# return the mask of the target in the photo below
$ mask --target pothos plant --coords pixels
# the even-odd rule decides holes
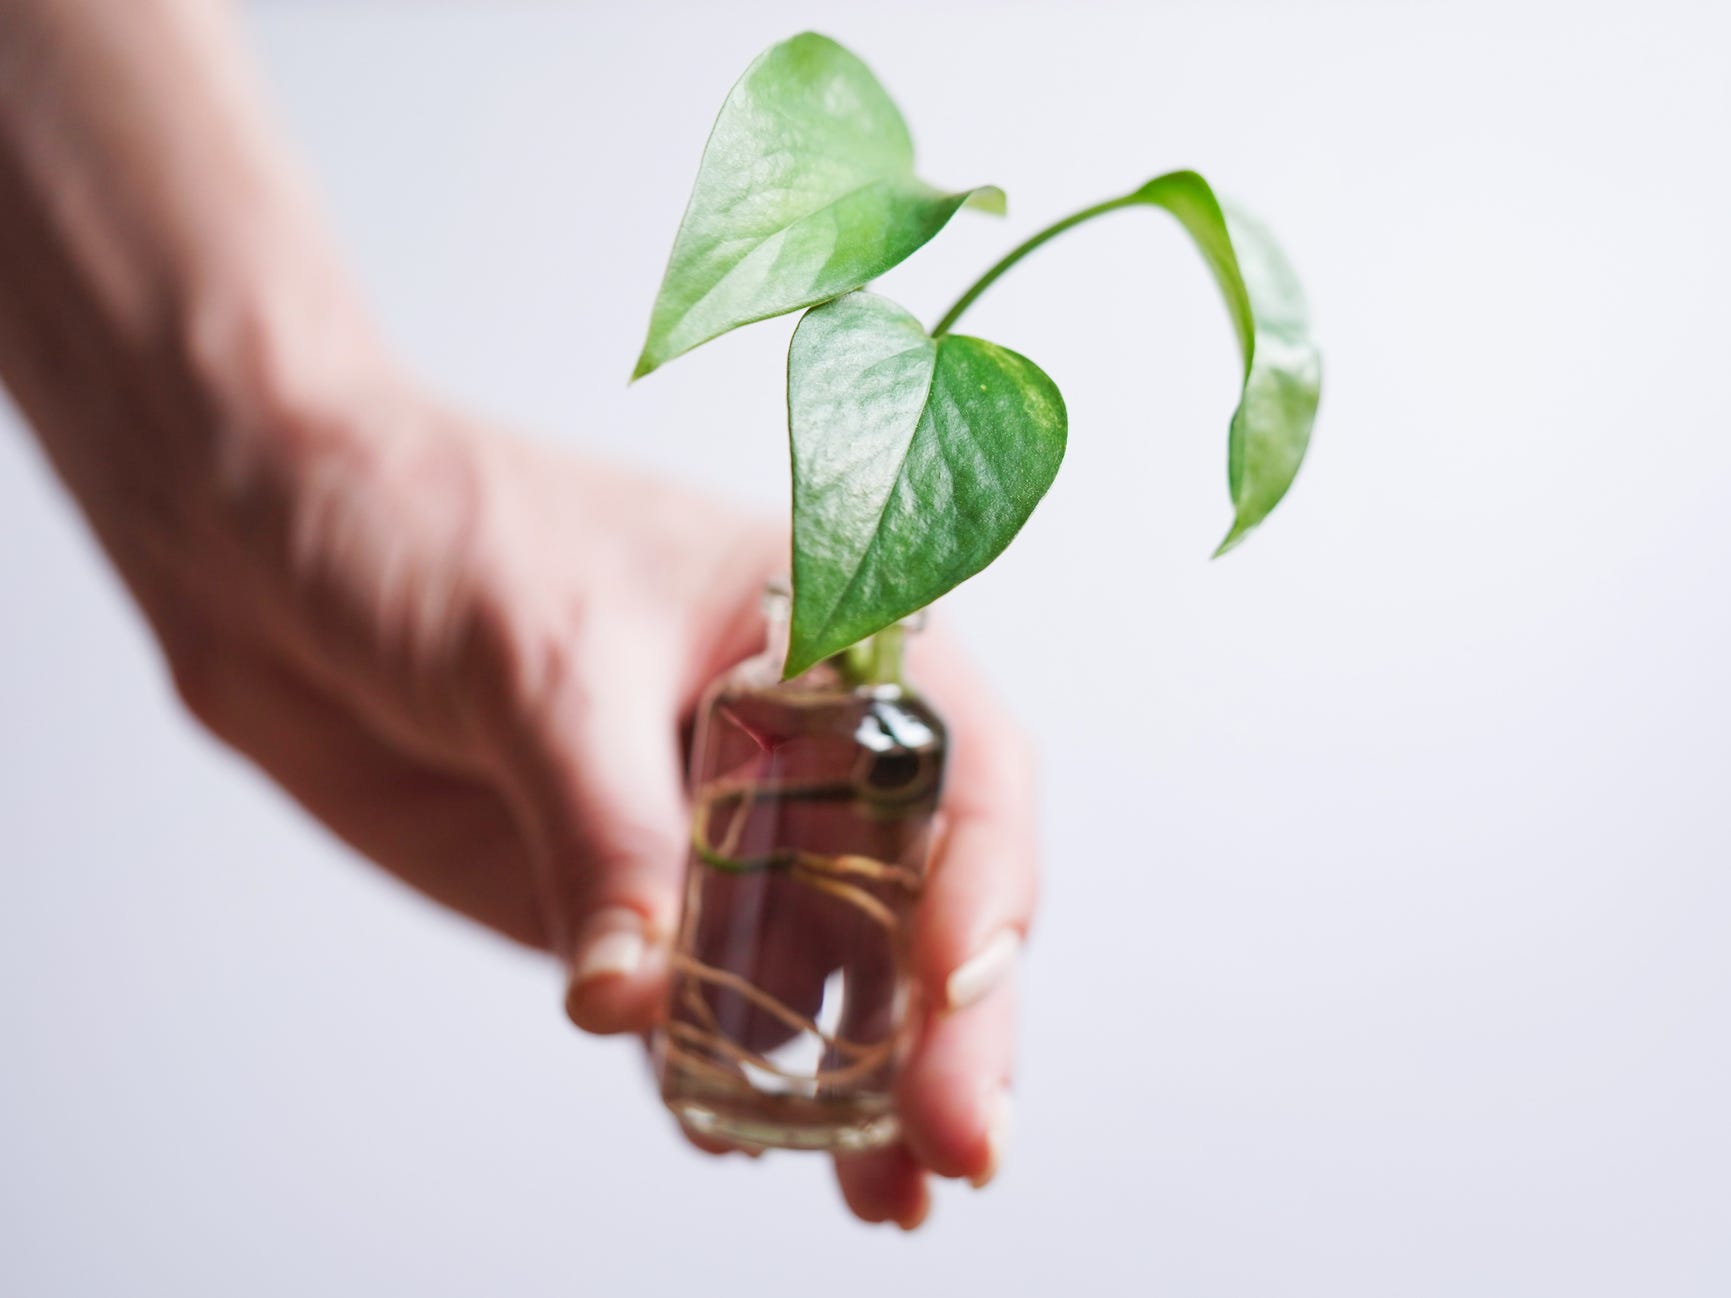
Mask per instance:
[[[1056,385],[1032,360],[997,344],[952,330],[980,295],[1026,255],[1065,231],[1118,209],[1155,206],[1171,214],[1196,243],[1225,301],[1242,356],[1242,385],[1228,434],[1228,481],[1234,517],[1217,555],[1237,545],[1287,493],[1305,453],[1319,399],[1321,362],[1309,332],[1302,290],[1287,261],[1260,222],[1219,200],[1200,174],[1175,170],[1056,221],[1019,244],[969,286],[929,330],[900,305],[863,287],[930,241],[963,206],[1002,215],[1006,197],[995,186],[943,191],[915,175],[910,134],[895,104],[862,61],[831,39],[807,32],[776,45],[755,59],[728,95],[710,135],[657,299],[634,379],[741,325],[804,309],[788,349],[787,396],[793,477],[793,606],[784,677],[791,678],[938,599],[997,558],[1053,482],[1068,439],[1066,406]]]

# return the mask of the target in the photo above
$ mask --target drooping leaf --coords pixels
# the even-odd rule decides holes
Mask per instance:
[[[948,334],[934,340],[908,312],[881,296],[857,291],[808,311],[795,331],[789,353],[788,398],[794,481],[793,610],[786,675],[793,675],[928,604],[986,566],[1007,546],[1051,484],[1064,454],[1068,416],[1053,382],[1027,358],[978,338]]]
[[[1235,519],[1215,555],[1233,548],[1274,509],[1292,484],[1306,452],[1320,398],[1321,358],[1310,334],[1303,291],[1295,273],[1264,225],[1237,208],[1224,209],[1205,180],[1193,171],[1179,171],[1153,178],[1123,200],[1160,206],[1177,218],[1200,249],[1225,299],[1240,344],[1244,373],[1241,397],[1229,427],[1228,478]]]
[[[915,178],[910,134],[898,109],[866,66],[843,47],[821,35],[807,32],[774,46],[755,60],[729,94],[712,131],[652,314],[651,324],[633,378],[735,327],[819,303],[861,286],[896,265],[933,237],[964,203],[1002,213],[1003,193],[990,187],[950,193],[938,190]]]

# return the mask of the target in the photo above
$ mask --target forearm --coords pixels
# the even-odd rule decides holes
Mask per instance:
[[[376,382],[382,361],[361,307],[256,100],[227,8],[213,0],[12,0],[0,5],[0,374],[127,579],[146,604],[169,555],[195,546],[211,502],[252,490],[287,436],[328,426],[316,411],[348,403],[350,388]]]

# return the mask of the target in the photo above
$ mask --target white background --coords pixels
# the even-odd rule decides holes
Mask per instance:
[[[713,110],[753,53],[803,26],[824,28],[866,56],[906,110],[934,181],[1006,187],[1008,223],[969,214],[882,286],[929,319],[978,268],[1035,225],[1175,165],[1195,165],[1269,219],[1310,285],[1328,372],[1311,461],[1275,520],[1228,560],[1205,561],[1225,523],[1224,438],[1236,364],[1227,323],[1199,261],[1169,219],[1128,212],[1044,251],[983,301],[969,328],[1037,358],[1068,395],[1072,450],[1051,497],[1004,560],[945,607],[1042,741],[1049,884],[1028,966],[1017,1146],[986,1194],[946,1189],[918,1237],[854,1225],[814,1158],[710,1161],[685,1150],[659,1111],[632,1047],[582,1039],[562,1023],[554,971],[437,912],[359,864],[177,715],[152,647],[20,428],[0,435],[0,1287],[6,1295],[974,1294],[1719,1296],[1731,1291],[1731,521],[1726,407],[1731,33],[1723,6],[924,4],[265,5],[251,16],[267,77],[359,271],[402,349],[451,393],[546,436],[679,474],[773,509],[785,498],[780,321],[718,342],[628,391],[624,384]]]

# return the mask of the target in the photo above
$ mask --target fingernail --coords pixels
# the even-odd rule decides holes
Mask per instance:
[[[987,1135],[987,1160],[981,1171],[971,1178],[971,1183],[976,1189],[985,1187],[996,1175],[1008,1146],[1013,1122],[1013,1098],[1008,1088],[1000,1088],[988,1102]]]
[[[993,936],[981,950],[952,972],[945,984],[945,1006],[952,1011],[963,1009],[984,997],[1001,978],[1014,961],[1020,946],[1020,936],[1013,930],[1005,929]]]
[[[642,967],[647,949],[643,931],[643,918],[631,908],[615,907],[595,913],[585,927],[585,937],[580,943],[570,978],[570,989],[573,994],[584,986],[606,978],[629,976]]]

